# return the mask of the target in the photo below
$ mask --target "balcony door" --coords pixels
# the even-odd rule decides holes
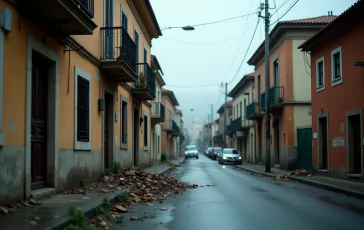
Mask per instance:
[[[144,47],[143,58],[143,63],[146,63],[147,63],[147,51]],[[145,64],[144,67],[144,73],[147,74],[147,65]]]
[[[106,29],[107,27],[104,37],[105,42],[104,43],[104,58],[110,60],[115,59],[114,53],[116,50],[114,52],[114,34],[115,32],[112,27],[114,26],[113,20],[114,14],[114,0],[105,0],[105,13],[104,11],[105,19],[104,17],[105,22],[104,22]]]

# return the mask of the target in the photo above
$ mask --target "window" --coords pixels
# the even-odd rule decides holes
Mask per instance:
[[[147,147],[148,145],[148,118],[145,114],[144,116],[144,120],[143,118],[144,126],[144,147]]]
[[[317,92],[319,92],[325,89],[325,79],[324,62],[324,57],[322,57],[316,60],[316,84]]]
[[[342,83],[342,56],[341,47],[339,47],[337,48],[331,52],[331,66],[332,82],[332,86],[335,86]]]
[[[257,90],[258,96],[257,94],[258,100],[258,104],[261,100],[261,82],[260,75],[258,75],[257,78],[257,83],[258,87],[257,85]]]
[[[123,9],[121,15],[122,15],[121,19],[122,17],[122,26],[127,33],[128,31],[128,19],[126,13],[124,11]]]
[[[90,75],[85,72],[76,66],[75,67],[75,143],[74,148],[77,150],[90,150],[92,149],[90,137],[91,129],[91,108],[90,110],[91,104],[91,83],[90,79],[91,79]]]
[[[274,79],[274,86],[279,86],[279,68],[278,70],[279,64],[278,59],[276,59],[273,63]]]
[[[128,122],[127,123],[128,115],[128,102],[122,98],[121,101],[121,138],[120,136],[121,143],[121,147],[123,148],[127,148],[127,144],[128,128],[127,126]]]
[[[240,117],[242,117],[242,101],[240,101]],[[244,105],[245,103],[245,98],[244,100]]]
[[[244,99],[244,120],[246,116],[246,106],[247,102],[246,104],[246,99]]]
[[[135,53],[136,65],[137,65],[136,68],[136,73],[139,74],[138,64],[139,62],[139,36],[136,30],[134,30],[134,41],[136,45],[136,55]]]

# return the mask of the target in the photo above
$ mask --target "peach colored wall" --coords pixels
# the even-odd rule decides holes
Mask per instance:
[[[279,85],[284,87],[284,101],[293,101],[293,82],[292,47],[292,40],[285,40],[280,47],[275,50],[270,56],[270,87],[274,87],[273,62],[274,58],[278,55],[279,65]],[[280,116],[280,135],[281,133],[280,144],[282,146],[294,146],[294,119],[293,106],[285,106]],[[265,92],[265,65],[264,61],[256,68],[255,73],[255,101],[259,100],[258,99],[258,88],[257,77],[260,73],[261,85],[261,94]],[[262,146],[264,149],[265,143],[265,122],[262,118]],[[273,137],[273,129],[271,125],[271,131],[272,141],[271,148],[274,142]],[[283,133],[286,133],[286,140],[284,143]],[[258,148],[258,141],[256,141],[256,145]],[[257,126],[255,131],[258,133]]]
[[[359,110],[363,111],[364,105],[364,94],[363,90],[364,80],[364,69],[359,67],[355,67],[354,63],[358,61],[358,57],[363,53],[363,49],[357,47],[363,47],[364,35],[364,30],[360,29],[364,27],[364,19],[355,24],[348,23],[347,25],[352,25],[345,28],[339,28],[343,31],[335,35],[333,39],[326,39],[324,43],[319,44],[316,49],[311,51],[311,72],[312,80],[311,84],[312,96],[312,132],[317,133],[318,126],[317,121],[320,110],[328,113],[328,142],[329,164],[330,170],[337,171],[339,177],[346,177],[347,159],[347,151],[346,147],[347,143],[346,132],[347,125],[346,118],[346,112],[360,109]],[[343,77],[342,84],[335,86],[331,86],[331,51],[335,49],[341,45],[342,53],[342,73]],[[316,84],[316,60],[324,55],[324,60],[325,90],[317,93]],[[313,140],[312,159],[314,168],[318,169],[318,139],[314,138]],[[334,137],[344,137],[345,141],[345,147],[332,147],[332,142]],[[341,132],[341,124],[344,124],[344,132]]]

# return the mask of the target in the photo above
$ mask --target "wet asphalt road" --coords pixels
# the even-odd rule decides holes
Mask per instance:
[[[161,204],[157,203],[153,206],[135,205],[125,217],[125,222],[117,229],[129,229],[148,230],[152,229],[189,230],[224,230],[297,229],[308,230],[321,229],[346,229],[364,229],[364,201],[349,197],[336,193],[295,182],[274,181],[270,179],[256,176],[240,171],[229,165],[223,166],[201,155],[199,160],[189,158],[183,166],[178,168],[176,178],[183,182],[201,185],[215,185],[216,187],[206,186],[186,191],[183,195],[170,198]],[[145,219],[134,221],[128,220],[128,216],[137,216]],[[161,211],[160,208],[168,208],[168,211]]]

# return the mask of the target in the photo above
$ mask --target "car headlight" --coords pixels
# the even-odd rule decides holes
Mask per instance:
[[[223,159],[226,159],[225,155],[224,157],[223,155]]]
[[[239,161],[241,158],[242,157],[239,157]]]

